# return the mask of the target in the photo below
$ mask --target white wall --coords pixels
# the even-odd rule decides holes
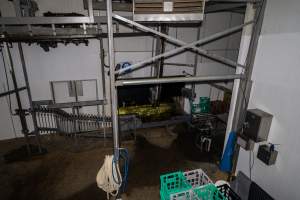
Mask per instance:
[[[28,71],[29,80],[32,92],[33,100],[44,100],[51,99],[50,85],[50,81],[89,79],[98,79],[99,99],[102,99],[102,92],[100,63],[99,52],[99,42],[96,40],[89,40],[89,46],[82,45],[76,46],[72,44],[65,46],[59,43],[58,48],[50,49],[50,52],[45,52],[38,46],[34,44],[30,46],[23,44],[24,53]],[[153,38],[149,37],[137,37],[133,38],[115,38],[116,63],[124,61],[135,63],[151,56]],[[201,38],[241,23],[243,20],[243,16],[238,14],[220,13],[222,14],[208,14],[201,28]],[[40,9],[37,14],[41,16],[43,12],[49,11],[56,12],[75,12],[87,14],[83,7],[82,0],[58,0],[54,1],[42,0],[37,0]],[[212,43],[203,47],[213,52],[236,60],[239,43],[239,33],[232,36]],[[14,137],[10,120],[6,99],[1,97],[0,102],[0,107],[1,111],[0,116],[1,121],[0,124],[0,138],[2,139]],[[200,57],[198,68],[198,75],[221,74],[231,73],[232,69]],[[196,40],[196,28],[170,28],[170,35],[174,36],[186,42],[191,42]],[[190,52],[186,52],[166,60],[166,62],[172,62],[193,64],[195,55]],[[19,85],[23,87],[24,83],[18,52],[16,46],[12,50]],[[3,16],[15,16],[14,9],[11,2],[4,0],[0,0],[0,9]],[[184,67],[164,66],[166,67],[164,75],[181,75],[183,70],[192,73],[192,68]],[[198,96],[210,96],[210,87],[206,85],[198,85],[197,90]],[[133,72],[133,77],[150,76],[150,67]],[[21,127],[17,116],[13,117],[18,136],[21,136]],[[1,90],[4,91],[2,86],[5,82],[2,64],[0,61]],[[23,91],[22,96],[24,107],[28,107],[27,93]],[[106,74],[106,89],[109,98],[108,76]],[[107,41],[105,38],[104,42],[105,50],[107,50]],[[168,45],[167,51],[175,47],[171,45]],[[17,108],[13,97],[13,109]],[[28,118],[30,129],[32,129],[31,120]],[[216,95],[220,93],[216,90],[212,89]],[[120,31],[127,29],[121,26]],[[106,109],[109,113],[110,109],[108,105]],[[106,63],[108,63],[106,51]],[[213,96],[216,100],[217,95]],[[9,63],[7,59],[5,63]]]
[[[279,0],[268,0],[262,30],[257,51],[253,74],[253,86],[250,101],[249,108],[259,108],[274,115],[268,141],[275,144],[281,144],[275,148],[279,151],[276,164],[272,166],[266,166],[260,160],[256,159],[252,172],[252,179],[268,192],[276,199],[300,199],[299,186],[300,180],[299,171],[300,167],[299,154],[300,149],[299,146],[300,137],[299,133],[300,105],[300,99],[299,78],[300,70],[299,66],[300,60],[300,28],[299,24],[300,16],[300,1],[296,0],[283,1]],[[249,153],[241,149],[239,155],[237,169],[249,175]],[[256,158],[258,144],[256,145],[254,153]]]
[[[239,25],[243,23],[244,16],[240,14],[232,13],[219,13],[217,14],[210,14],[206,15],[203,23],[203,27],[200,33],[200,39],[222,31],[235,26]],[[219,40],[213,42],[203,46],[206,49],[213,53],[223,56],[232,60],[236,61],[238,56],[240,40],[241,33],[239,32]],[[204,57],[200,57],[198,61],[198,67],[197,74],[198,76],[209,75],[220,75],[233,74],[235,73],[235,69],[216,62]],[[197,102],[200,96],[209,96],[213,100],[221,100],[223,97],[223,92],[211,86],[203,84],[198,84],[200,85],[196,85],[197,98]],[[231,83],[223,85],[229,88],[233,87]],[[190,60],[193,60],[194,56],[190,56]]]

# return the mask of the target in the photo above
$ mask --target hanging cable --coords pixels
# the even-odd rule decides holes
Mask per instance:
[[[120,149],[120,155],[121,157],[124,161],[124,172],[123,170],[124,175],[122,179],[123,179],[122,185],[121,187],[121,191],[124,192],[127,186],[128,182],[128,178],[129,164],[129,154],[127,149],[121,148]]]
[[[104,162],[104,163],[99,171],[97,175],[96,180],[98,187],[105,191],[107,194],[107,199],[109,199],[109,196],[117,196],[118,194],[119,189],[121,185],[122,180],[121,179],[120,171],[118,165],[115,164],[113,155],[106,155]],[[116,176],[118,177],[117,179],[116,181]]]
[[[98,187],[104,190],[107,194],[107,199],[109,199],[110,195],[115,197],[118,196],[119,192],[124,192],[127,185],[128,180],[129,160],[129,154],[127,150],[123,148],[119,148],[120,157],[117,157],[113,155],[107,155],[105,158],[104,162],[97,175],[96,180]],[[124,175],[123,178],[119,167],[119,158],[123,159],[124,161],[124,169],[123,171]]]

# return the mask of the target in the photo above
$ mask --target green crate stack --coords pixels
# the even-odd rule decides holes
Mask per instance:
[[[192,200],[227,200],[227,198],[223,196],[223,195],[214,184],[208,184],[203,186],[202,186],[198,188],[193,189],[194,195]]]
[[[194,114],[201,113],[201,109],[200,104],[197,104],[191,103],[191,113]]]
[[[183,172],[179,171],[180,172],[175,172],[167,174],[160,176],[161,185],[160,190],[160,194],[161,200],[227,200],[227,199],[218,189],[214,184],[210,183],[204,185],[198,186],[193,188],[193,187],[188,181],[185,176]]]
[[[188,184],[184,175],[183,172],[173,172],[175,173],[171,173],[164,175],[160,176],[161,185],[160,192],[161,200],[170,200],[170,195],[173,194],[182,192],[190,190],[193,187],[189,184]]]
[[[199,102],[199,104],[196,104],[191,102],[191,112],[192,114],[203,113],[209,113],[210,111],[210,98],[208,97],[200,97]]]
[[[206,97],[200,97],[200,101],[199,101],[201,113],[209,113],[210,111],[210,98]]]

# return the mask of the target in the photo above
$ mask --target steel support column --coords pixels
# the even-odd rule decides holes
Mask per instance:
[[[229,131],[235,131],[239,132],[241,130],[245,117],[250,97],[252,83],[251,79],[257,47],[262,25],[266,3],[266,0],[262,0],[258,7],[256,7],[255,12],[252,4],[247,4],[246,18],[257,18],[256,22],[251,30],[245,30],[242,37],[249,37],[244,39],[246,41],[241,42],[246,44],[243,46],[247,48],[246,52],[240,52],[241,57],[238,59],[243,59],[247,67],[244,73],[246,77],[242,80],[235,80],[234,87],[232,93],[231,107],[228,120],[226,133],[228,138]],[[232,175],[236,172],[237,161],[239,154],[239,146],[236,146],[233,157],[233,168],[231,174]],[[241,69],[237,69],[238,74]],[[226,145],[227,138],[225,142]]]
[[[160,58],[162,59],[157,60],[155,64],[155,74],[157,78],[161,78],[163,75],[164,62],[164,58]],[[157,36],[156,39],[157,40],[156,45],[156,55],[159,55],[164,53],[165,51],[165,39]],[[155,88],[155,96],[154,103],[157,105],[159,105],[160,101],[161,91],[162,88],[161,85],[157,85]],[[160,30],[161,32],[165,33],[167,32],[167,28],[166,25],[160,25]]]
[[[36,139],[40,153],[41,153],[41,144],[39,136],[39,132],[37,126],[37,121],[35,113],[33,112],[34,110],[33,102],[32,97],[29,81],[28,77],[26,64],[24,55],[22,45],[19,41],[18,45],[19,55],[20,53],[21,64],[25,81],[25,86],[26,84],[28,98],[29,102],[30,110],[32,117],[34,128],[34,133],[36,137]]]
[[[194,67],[193,72],[193,76],[197,76],[197,71],[198,65],[199,55],[197,54],[195,54],[194,60],[194,64],[193,69]],[[201,25],[200,23],[197,29],[197,34],[196,38],[197,36],[196,40],[199,40],[200,39]],[[195,84],[192,84],[192,95],[194,98],[195,94]]]
[[[107,101],[106,92],[105,75],[105,54],[103,42],[103,38],[99,38],[100,46],[100,52],[101,70],[102,88],[103,96],[102,98],[106,101]],[[105,117],[104,117],[106,114],[105,108],[105,104],[103,104],[102,107],[102,122],[104,137],[105,140],[106,138],[106,134],[105,121]],[[102,32],[101,29],[100,30],[100,32]],[[98,26],[100,27],[100,25]]]
[[[253,27],[250,43],[246,61],[246,64],[247,68],[246,68],[244,73],[245,75],[245,79],[241,81],[240,85],[239,86],[238,97],[237,99],[235,112],[233,120],[233,130],[238,130],[242,125],[245,119],[246,112],[248,105],[249,100],[252,86],[252,80],[251,80],[254,64],[258,42],[261,31],[264,15],[265,8],[266,4],[266,0],[262,0],[258,7],[256,9],[255,13],[255,17],[257,20]]]
[[[19,93],[17,80],[15,74],[14,65],[12,57],[8,44],[6,42],[6,46],[9,59],[10,63],[12,80],[13,82],[16,97],[18,108],[18,113],[22,128],[22,132],[24,135],[26,142],[27,149],[28,153],[28,155],[31,155],[31,150],[29,144],[30,144],[29,141],[28,133],[29,133],[28,127],[26,119],[25,111],[23,108],[20,95]]]
[[[118,101],[117,93],[117,89],[115,85],[115,59],[114,44],[113,33],[112,12],[112,4],[111,0],[107,0],[107,23],[108,37],[109,59],[110,79],[111,107],[112,126],[113,132],[113,136],[114,154],[118,160],[119,154],[119,133],[118,114],[118,104],[117,99]]]

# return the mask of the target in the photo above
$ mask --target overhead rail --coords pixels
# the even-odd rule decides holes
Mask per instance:
[[[14,17],[0,17],[0,40],[5,40],[14,39],[15,35],[24,36],[29,35],[32,39],[36,36],[33,34],[44,36],[44,37],[51,36],[64,35],[66,36],[81,35],[92,37],[97,37],[99,25],[106,23],[106,18],[101,16],[95,17],[93,13],[93,9],[92,0],[87,0],[88,6],[88,16],[76,16],[68,17],[70,16],[62,17],[24,17],[20,16]],[[67,28],[71,25],[79,25],[78,28]],[[97,25],[93,27],[86,27],[89,25]],[[68,27],[64,27],[65,24]]]
[[[221,82],[232,81],[235,79],[239,79],[243,78],[243,76],[238,74],[233,74],[235,75],[228,75],[210,76],[206,76],[186,77],[178,77],[158,78],[141,79],[125,80],[120,80],[116,81],[116,86],[123,86],[142,85],[157,84],[174,83],[178,83],[182,82],[185,83],[214,82]]]
[[[0,17],[0,23],[2,26],[5,25],[26,25],[24,24],[31,25],[39,25],[44,24],[42,25],[50,24],[48,25],[55,24],[86,24],[95,23],[94,17],[93,10],[92,0],[88,0],[88,16],[84,16],[64,17]],[[98,20],[104,19],[103,20],[105,19],[101,17],[97,17],[97,21]]]

